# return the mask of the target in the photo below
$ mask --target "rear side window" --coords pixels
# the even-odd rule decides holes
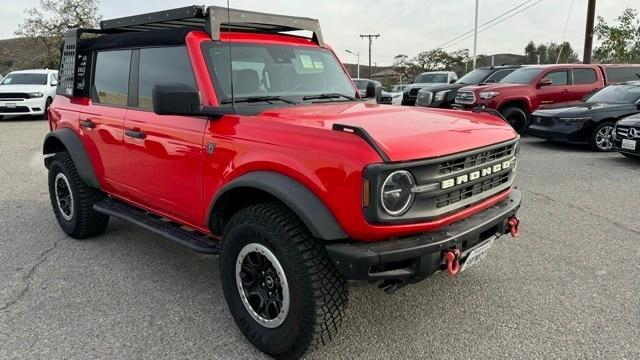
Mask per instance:
[[[138,98],[138,108],[152,109],[152,91],[154,86],[160,84],[183,84],[191,87],[196,88],[195,80],[187,52],[185,46],[179,47],[155,48],[140,49],[139,81]]]
[[[596,73],[594,69],[573,69],[574,84],[576,85],[585,84],[591,84],[597,81],[597,78]]]
[[[622,82],[636,80],[640,80],[640,67],[605,67],[605,71],[607,75],[608,82]]]
[[[559,71],[554,71],[547,73],[545,77],[551,79],[552,81],[552,85],[567,85],[568,83],[568,78],[567,71],[565,70],[557,70]]]
[[[97,53],[92,93],[93,100],[103,104],[122,106],[127,106],[128,100],[129,75],[131,60],[131,50],[120,50],[116,51],[106,51]]]

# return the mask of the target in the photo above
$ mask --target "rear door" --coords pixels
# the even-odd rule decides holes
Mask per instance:
[[[133,103],[126,115],[125,124],[125,159],[128,178],[127,182],[134,190],[133,200],[144,206],[162,213],[170,215],[190,224],[194,224],[203,218],[202,188],[203,136],[208,119],[179,116],[157,115],[152,111],[152,91],[154,86],[160,84],[183,84],[197,88],[185,46],[169,47],[145,48],[133,51],[134,70]]]
[[[598,90],[601,88],[600,82],[596,73],[596,70],[592,68],[572,68],[572,74],[573,84],[571,87],[571,96],[573,100],[580,100],[586,95]]]
[[[80,111],[78,122],[81,137],[87,149],[98,163],[94,164],[98,177],[103,179],[107,186],[120,191],[124,190],[125,176],[123,130],[124,121],[127,110],[129,80],[132,50],[111,50],[98,52],[94,55],[93,82],[91,93],[91,99],[87,105],[80,106]]]
[[[552,84],[539,87],[538,92],[538,98],[541,106],[543,105],[561,102],[570,101],[571,96],[569,94],[569,73],[568,69],[555,69],[547,72],[542,78],[547,78],[552,80]]]

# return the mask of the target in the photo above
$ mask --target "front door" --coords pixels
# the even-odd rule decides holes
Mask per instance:
[[[558,70],[551,70],[542,77],[552,80],[552,84],[543,86],[538,91],[538,97],[540,105],[544,105],[568,101],[570,101],[571,98],[569,94],[570,91],[569,86],[569,74],[567,69],[562,69]]]
[[[185,47],[150,48],[135,50],[133,63],[139,63],[138,71],[133,75],[138,77],[134,106],[128,110],[124,123],[125,161],[129,178],[127,182],[133,189],[133,200],[148,208],[177,218],[189,224],[198,226],[203,216],[202,184],[203,162],[203,137],[207,122],[205,118],[159,115],[152,112],[152,90],[155,85],[166,83],[172,84],[181,83],[196,88],[195,82]]]

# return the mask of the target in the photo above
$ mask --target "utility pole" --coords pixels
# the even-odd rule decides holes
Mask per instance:
[[[371,54],[372,42],[374,38],[379,38],[380,36],[380,34],[361,34],[360,37],[363,38],[368,38],[369,44],[368,44],[369,54],[369,58],[368,75],[369,80],[371,77]]]
[[[583,63],[587,64],[591,64],[592,54],[593,36],[594,22],[595,14],[596,0],[589,0],[588,3],[586,24],[584,46]]]
[[[357,78],[360,78],[360,53],[359,51],[357,52],[346,49],[345,52],[346,52],[353,55],[357,56]]]
[[[473,56],[473,66],[472,70],[476,68],[477,52],[477,46],[478,26],[478,18],[479,0],[475,0],[475,16],[474,35]]]

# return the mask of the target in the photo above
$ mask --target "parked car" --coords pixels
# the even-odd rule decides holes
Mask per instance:
[[[520,133],[524,133],[528,127],[530,114],[542,105],[580,100],[584,96],[600,89],[610,83],[637,80],[640,69],[640,65],[597,65],[575,64],[558,64],[554,65],[544,65],[526,66],[513,72],[505,77],[499,84],[487,84],[464,87],[458,91],[455,102],[465,108],[484,107],[498,110],[512,125]]]
[[[496,83],[500,81],[515,70],[521,67],[520,65],[504,65],[502,66],[482,67],[475,69],[468,73],[453,84],[436,84],[422,88],[418,92],[416,102],[416,106],[448,108],[455,102],[455,98],[457,94],[457,90],[467,85]]]
[[[65,34],[61,62],[62,76],[52,108],[43,150],[53,213],[62,230],[72,238],[85,239],[105,232],[110,217],[124,219],[197,252],[218,255],[222,288],[231,314],[243,334],[260,350],[276,358],[299,358],[336,336],[348,299],[347,280],[376,281],[387,293],[417,282],[442,269],[453,276],[475,265],[502,234],[518,234],[521,192],[513,186],[518,159],[519,137],[506,122],[491,114],[402,107],[381,107],[364,103],[336,55],[325,42],[317,20],[215,7],[196,6],[102,21],[99,29],[87,30],[92,36],[83,38],[84,29],[71,29]],[[313,38],[278,32],[283,29],[312,31]],[[376,85],[370,82],[365,89],[365,97],[375,97]],[[231,29],[224,22],[234,18]]]
[[[55,96],[57,83],[57,70],[24,70],[11,72],[4,77],[0,83],[0,119],[8,115],[43,115],[47,118],[47,111]]]
[[[408,84],[405,88],[403,94],[402,105],[414,106],[417,96],[419,90],[425,87],[436,84],[450,84],[454,83],[459,79],[455,72],[449,71],[432,71],[430,72],[425,72],[418,75],[412,84]]]
[[[640,113],[632,115],[622,119],[616,123],[613,132],[613,141],[615,150],[625,156],[635,160],[640,160]],[[636,105],[640,108],[640,102]]]
[[[612,131],[616,121],[624,117],[640,112],[640,81],[635,81],[610,85],[586,97],[583,101],[546,106],[539,109],[531,115],[531,125],[528,131],[530,135],[550,140],[577,143],[588,143],[595,151],[613,151]]]

